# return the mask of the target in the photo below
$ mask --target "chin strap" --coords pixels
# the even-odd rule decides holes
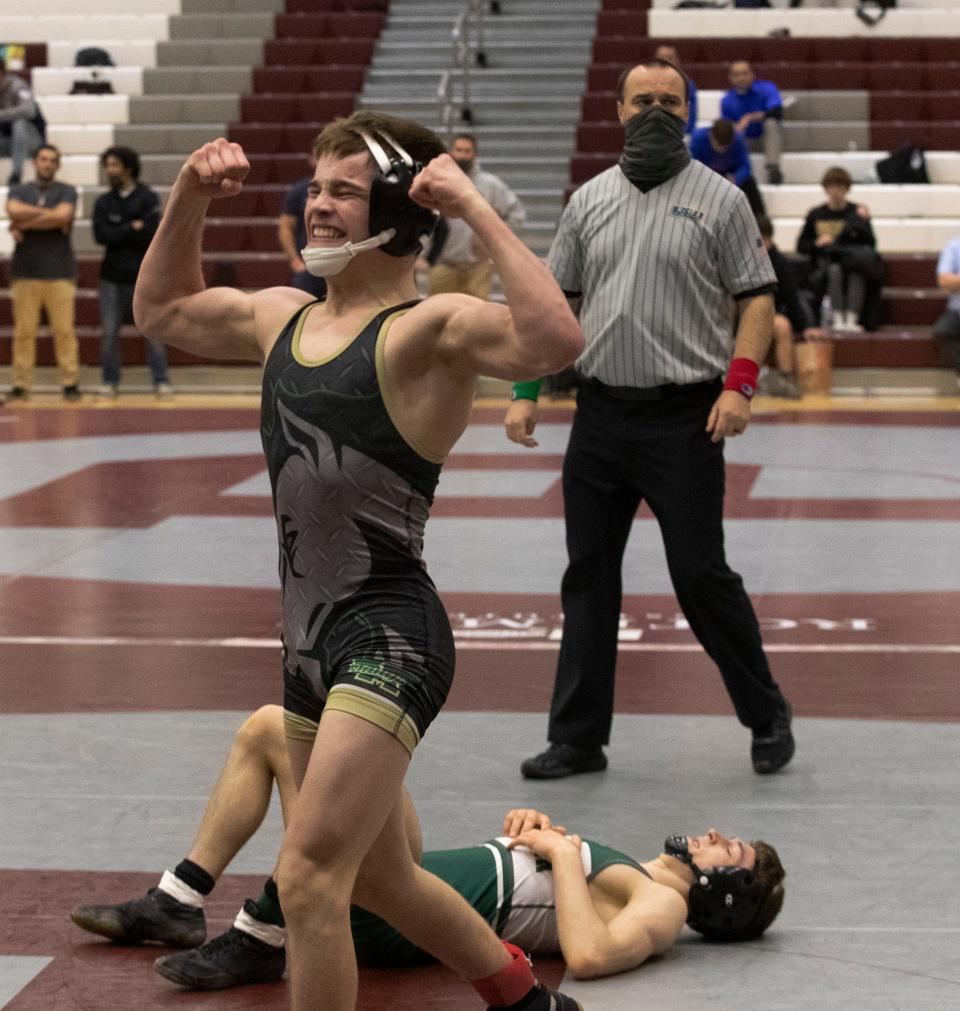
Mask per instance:
[[[309,272],[324,276],[324,271],[331,275],[338,273],[359,253],[380,247],[390,242],[397,230],[391,227],[368,239],[353,243],[347,242],[337,247],[305,247],[301,252],[301,256]]]

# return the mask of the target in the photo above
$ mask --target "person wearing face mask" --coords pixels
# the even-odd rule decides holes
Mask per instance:
[[[126,322],[133,323],[132,305],[135,283],[143,258],[159,224],[161,210],[159,198],[152,188],[139,181],[140,159],[136,151],[127,147],[117,146],[106,149],[101,155],[100,161],[110,189],[96,200],[93,212],[94,238],[106,248],[100,276],[101,356],[102,384],[98,392],[103,396],[113,397],[117,395],[121,375],[120,328]],[[165,347],[157,342],[148,341],[148,361],[155,393],[161,398],[170,396],[173,390],[168,377]]]
[[[428,252],[427,258],[431,263],[429,274],[429,294],[460,292],[487,300],[490,294],[494,267],[489,254],[477,236],[462,219],[446,221],[447,229],[441,245],[434,237],[434,243],[440,247],[435,257]],[[452,157],[478,190],[515,234],[519,234],[526,219],[525,209],[516,195],[501,178],[480,168],[477,156],[478,148],[476,139],[472,134],[460,133],[455,136],[450,151]]]
[[[580,327],[548,269],[512,233],[431,131],[414,122],[367,109],[326,125],[313,146],[317,164],[306,202],[307,246],[300,252],[307,270],[328,280],[325,301],[290,286],[249,293],[227,287],[205,288],[200,264],[204,221],[212,201],[240,193],[250,167],[241,146],[220,137],[193,152],[182,167],[137,282],[134,313],[145,334],[200,355],[252,360],[263,365],[261,434],[276,515],[281,596],[283,725],[295,794],[276,870],[274,894],[286,921],[292,1005],[302,1011],[355,1011],[358,973],[348,920],[352,898],[457,972],[490,1007],[522,1007],[529,1011],[578,1011],[579,1003],[539,984],[520,948],[502,943],[485,920],[455,891],[415,863],[406,832],[403,780],[419,743],[446,700],[453,678],[454,654],[449,618],[421,557],[425,528],[443,463],[470,420],[477,375],[515,379],[566,367],[584,346]],[[452,293],[419,299],[414,278],[415,260],[438,215],[464,219],[481,240],[503,277],[506,305]]]
[[[689,626],[721,672],[739,721],[752,732],[751,759],[756,773],[773,773],[788,763],[794,752],[790,707],[771,674],[754,611],[739,575],[726,564],[723,533],[724,439],[742,435],[750,422],[751,399],[773,334],[775,275],[746,197],[738,187],[690,156],[682,137],[687,114],[686,81],[680,69],[657,58],[632,67],[621,76],[617,109],[626,136],[620,162],[577,189],[564,211],[548,258],[552,271],[568,298],[578,301],[586,346],[576,365],[580,378],[575,417],[562,472],[568,561],[561,587],[564,624],[548,729],[549,749],[522,763],[527,778],[555,778],[605,769],[613,707],[623,554],[637,508],[645,500],[660,525],[672,584]],[[514,384],[514,401],[505,418],[507,437],[521,445],[534,446],[539,382]]]

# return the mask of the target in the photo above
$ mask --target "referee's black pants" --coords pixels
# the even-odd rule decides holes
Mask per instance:
[[[549,741],[592,747],[608,743],[613,712],[618,629],[622,590],[621,568],[624,550],[639,503],[646,500],[660,525],[672,583],[681,608],[695,636],[719,668],[740,722],[749,728],[761,727],[772,720],[785,700],[770,673],[753,608],[739,575],[731,570],[725,559],[723,526],[724,466],[722,443],[714,444],[705,430],[709,412],[722,388],[720,382],[679,388],[665,399],[639,403],[620,401],[588,385],[581,389],[563,469],[563,484],[568,564],[561,586],[564,626],[548,732]]]

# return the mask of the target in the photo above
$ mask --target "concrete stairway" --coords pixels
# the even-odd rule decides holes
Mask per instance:
[[[547,252],[561,209],[587,68],[590,58],[599,0],[562,0],[549,4],[536,0],[502,0],[500,15],[488,14],[485,20],[485,49],[488,65],[471,72],[471,122],[459,124],[477,137],[482,167],[502,177],[518,194],[529,212],[524,238],[537,253]],[[449,65],[452,51],[451,30],[461,8],[459,4],[411,0],[393,0],[360,99],[361,105],[416,119],[442,132],[442,106],[437,92],[441,75]],[[461,94],[460,73],[453,73],[454,96]]]

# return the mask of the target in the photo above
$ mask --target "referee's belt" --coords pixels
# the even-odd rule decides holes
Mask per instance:
[[[720,389],[721,377],[699,382],[687,384],[670,383],[652,387],[634,387],[609,385],[595,378],[591,378],[580,376],[579,386],[612,399],[630,402],[651,402],[663,400],[680,395]]]

